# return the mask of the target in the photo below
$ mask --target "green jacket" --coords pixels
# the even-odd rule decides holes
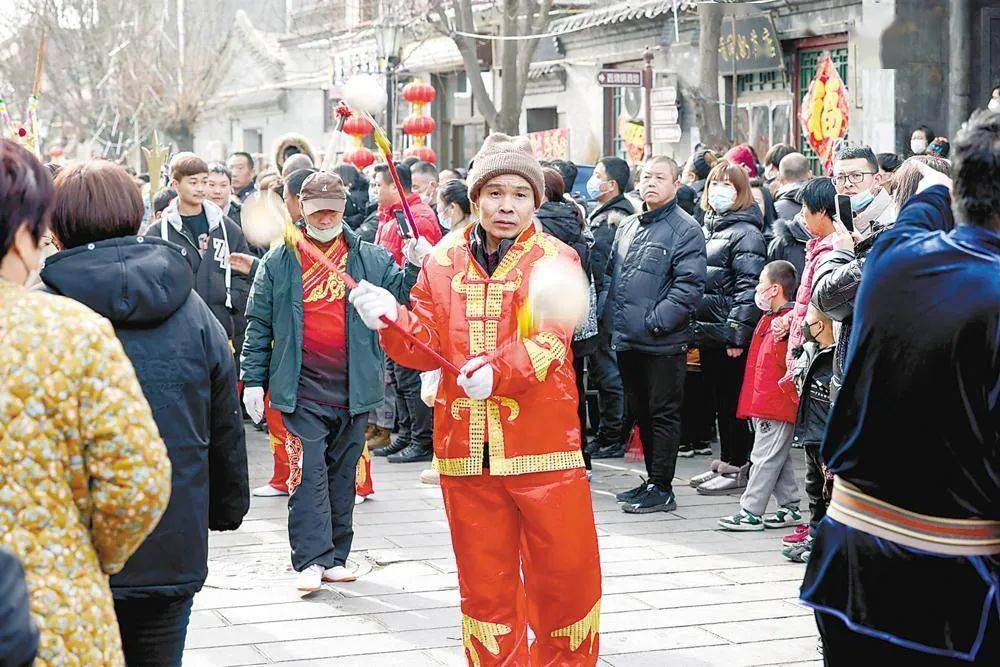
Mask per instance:
[[[268,387],[271,406],[286,414],[295,410],[302,359],[303,333],[303,300],[302,271],[299,259],[283,244],[269,251],[262,260],[249,295],[246,314],[248,321],[241,359],[241,378],[246,387]],[[362,414],[375,408],[384,401],[384,359],[377,334],[366,327],[355,309],[347,306],[348,379],[349,409],[352,415]],[[398,267],[385,249],[360,240],[354,232],[345,225],[342,231],[348,246],[347,273],[357,281],[366,280],[391,292],[399,302],[406,304],[420,268],[407,263],[405,270]]]

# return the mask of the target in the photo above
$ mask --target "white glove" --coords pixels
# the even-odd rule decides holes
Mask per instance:
[[[423,260],[434,247],[423,237],[414,239],[412,238],[404,241],[403,252],[404,256],[408,262],[417,266],[422,266]]]
[[[261,387],[245,387],[243,395],[243,401],[245,408],[251,419],[255,423],[259,423],[263,417],[264,413],[264,389]]]
[[[469,361],[463,366],[456,382],[465,392],[468,397],[475,400],[485,400],[491,396],[494,383],[494,371],[491,363],[485,363],[485,357],[478,357]]]
[[[392,294],[383,288],[374,285],[367,281],[363,280],[350,293],[348,298],[359,314],[365,326],[372,330],[379,330],[388,326],[380,319],[384,317],[393,322],[398,319],[398,304]]]

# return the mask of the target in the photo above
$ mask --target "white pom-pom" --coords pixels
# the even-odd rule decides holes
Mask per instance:
[[[249,244],[258,248],[268,248],[276,241],[282,238],[285,224],[290,221],[286,206],[281,198],[273,190],[266,190],[252,193],[243,204],[241,211],[241,220],[243,232]]]
[[[539,326],[547,322],[575,327],[586,317],[589,305],[589,286],[585,275],[577,264],[562,258],[556,258],[549,261],[539,263],[532,271],[529,281],[529,301],[533,326]]]
[[[343,89],[343,99],[351,109],[357,112],[365,112],[374,116],[386,108],[388,102],[386,89],[383,80],[369,74],[357,74],[346,82]]]

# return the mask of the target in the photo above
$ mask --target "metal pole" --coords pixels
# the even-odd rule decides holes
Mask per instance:
[[[731,17],[731,23],[732,45],[733,49],[732,56],[732,92],[731,131],[731,140],[734,145],[736,142],[736,129],[738,115],[737,111],[738,95],[737,55],[738,51],[738,46],[736,28],[736,18],[734,13]]]
[[[394,140],[394,94],[395,84],[394,80],[396,64],[396,56],[390,54],[387,58],[386,75],[386,89],[387,95],[386,118],[386,125],[385,129],[390,145],[392,145]]]
[[[971,97],[970,90],[971,58],[970,47],[972,40],[969,33],[969,0],[951,0],[950,6],[949,25],[950,56],[949,63],[949,99],[948,130],[949,136],[954,136],[969,115]]]
[[[647,47],[643,55],[645,63],[643,74],[644,102],[644,114],[645,136],[644,157],[647,159],[653,156],[652,134],[651,103],[651,96],[653,85],[653,66],[652,66],[654,55],[653,51]]]

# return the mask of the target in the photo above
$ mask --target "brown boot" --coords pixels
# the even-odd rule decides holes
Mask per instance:
[[[375,450],[386,446],[390,444],[390,433],[389,429],[383,427],[375,426],[371,435],[367,437],[366,444],[370,450]]]

